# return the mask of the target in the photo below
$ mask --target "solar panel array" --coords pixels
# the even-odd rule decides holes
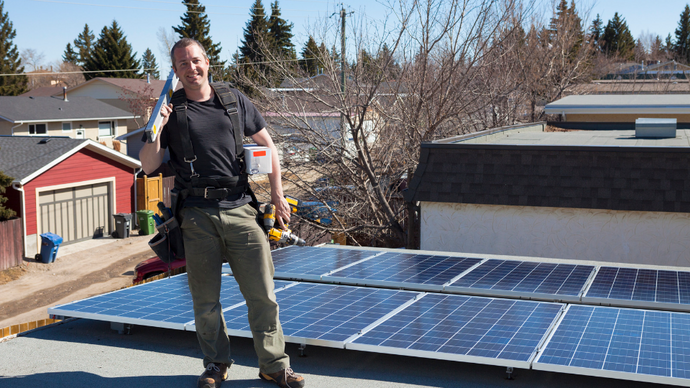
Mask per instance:
[[[690,311],[690,272],[609,267],[470,257],[397,250],[349,249],[326,247],[290,247],[273,252],[276,279],[307,281],[312,283],[275,280],[283,330],[289,342],[337,347],[364,351],[546,370],[669,384],[690,385],[690,313],[581,305],[585,303]],[[184,274],[178,276],[51,308],[49,314],[195,331],[191,297]],[[233,277],[223,276],[221,295],[229,334],[251,338],[247,322],[247,307]],[[542,299],[548,302],[520,299]]]
[[[690,315],[685,313],[576,305],[570,305],[561,322],[539,356],[532,365],[534,369],[626,379],[658,383],[688,385],[690,376]]]
[[[630,268],[600,267],[594,280],[583,298],[583,302],[598,304],[608,304],[612,305],[690,311],[690,272]]]
[[[513,297],[545,298],[550,300],[571,301],[578,302],[583,289],[594,270],[594,266],[584,265],[560,264],[523,261],[490,259],[485,262],[444,289],[445,292],[468,293]]]

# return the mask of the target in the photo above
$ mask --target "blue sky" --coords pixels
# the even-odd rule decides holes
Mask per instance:
[[[161,27],[169,29],[180,24],[180,18],[187,8],[178,0],[4,0],[4,10],[8,14],[18,34],[14,41],[19,50],[32,49],[44,55],[44,65],[60,59],[67,43],[72,42],[83,29],[86,22],[97,36],[102,28],[116,20],[139,57],[148,47],[152,50],[160,67],[165,63],[157,34]],[[617,11],[625,18],[634,37],[638,38],[643,31],[664,37],[675,30],[681,13],[689,0],[664,0],[653,2],[638,0],[601,0],[597,2],[587,1],[575,1],[579,9],[590,10],[590,20],[599,14],[605,24]],[[211,22],[211,35],[214,41],[221,43],[224,59],[229,59],[240,43],[243,29],[249,17],[249,10],[254,0],[200,0],[205,7]],[[320,19],[331,16],[341,4],[327,0],[280,0],[279,4],[283,18],[294,24],[293,32],[295,36],[293,43],[300,49],[308,37],[307,31]],[[350,0],[344,2],[346,9],[355,12],[355,16],[364,16],[374,21],[381,18],[386,9],[381,1],[373,0]],[[550,1],[541,2],[540,9],[550,9]],[[264,7],[270,10],[270,0],[263,0]]]

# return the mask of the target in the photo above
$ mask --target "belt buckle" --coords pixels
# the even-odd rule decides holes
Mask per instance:
[[[211,186],[207,186],[206,188],[205,186],[204,193],[204,197],[205,199],[209,199],[208,196],[208,190],[211,189],[215,189],[215,187]]]

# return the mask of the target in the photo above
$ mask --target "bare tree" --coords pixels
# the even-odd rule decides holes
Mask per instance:
[[[28,48],[30,49],[23,49],[20,55],[21,57],[21,63],[27,70],[32,71],[41,70],[44,58],[44,54],[38,52],[34,49]]]
[[[175,36],[176,36],[174,31],[171,26],[169,29],[163,28],[165,27],[160,27],[157,32],[157,36],[159,41],[159,49],[161,53],[161,56],[165,62],[168,66],[172,66],[170,59],[170,52],[173,46],[176,41]]]
[[[82,68],[79,66],[70,62],[64,62],[58,61],[51,66],[58,69],[58,73],[52,75],[55,80],[54,84],[61,86],[72,87],[80,84],[85,82],[85,78],[82,71]]]
[[[141,87],[134,90],[124,89],[120,92],[120,100],[125,101],[128,105],[129,110],[133,115],[133,119],[136,125],[141,128],[141,127],[145,126],[149,119],[152,111],[157,101],[158,96],[154,94],[154,90],[151,84],[141,80]]]

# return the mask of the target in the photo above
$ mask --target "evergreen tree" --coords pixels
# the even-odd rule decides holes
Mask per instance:
[[[142,78],[138,71],[114,72],[103,72],[106,70],[119,70],[140,69],[140,64],[136,57],[136,53],[133,53],[131,48],[115,19],[110,27],[107,26],[102,29],[98,41],[95,42],[92,53],[87,59],[83,67],[85,71],[97,71],[94,73],[85,73],[86,80],[97,77],[128,78]]]
[[[601,41],[603,33],[603,22],[598,13],[597,16],[593,21],[590,27],[589,32],[589,43],[592,44],[597,52],[601,51]]]
[[[313,76],[318,74],[319,70],[319,62],[320,50],[312,36],[309,36],[309,38],[303,49],[301,53],[302,58],[299,62],[301,69],[305,71],[309,76]]]
[[[267,82],[260,81],[262,78],[267,76],[268,70],[264,48],[271,47],[272,41],[268,29],[268,24],[265,11],[260,0],[255,0],[250,12],[250,20],[247,22],[243,31],[244,36],[240,48],[239,67],[239,71],[254,81],[265,84],[265,86],[269,86]],[[254,94],[249,90],[243,90],[249,95]]]
[[[690,63],[690,6],[686,5],[684,10],[681,14],[677,29],[675,31],[675,44],[673,49],[676,59],[684,63]]]
[[[16,36],[16,30],[14,29],[7,12],[3,12],[4,8],[4,1],[0,0],[0,74],[20,74],[24,72],[24,68],[21,64],[21,61],[17,47],[12,41]],[[15,96],[24,93],[27,89],[28,78],[24,75],[8,76],[0,77],[0,96]]]
[[[556,12],[550,23],[548,30],[549,41],[557,41],[562,36],[568,36],[573,31],[577,31],[572,45],[569,52],[569,57],[572,58],[576,57],[584,41],[584,32],[582,28],[582,22],[576,10],[574,0],[569,7],[566,0],[561,0],[556,8]]]
[[[629,30],[625,19],[620,17],[617,11],[608,23],[604,30],[602,49],[608,55],[617,55],[626,60],[634,60],[635,50],[635,42]]]
[[[291,40],[293,36],[291,31],[293,26],[294,25],[281,18],[281,12],[278,6],[278,0],[275,0],[271,5],[271,14],[268,20],[268,31],[271,38],[272,47],[275,51],[274,55],[288,59],[295,59],[296,57],[294,46]]]
[[[154,79],[159,79],[160,75],[157,63],[155,57],[152,52],[148,47],[142,57],[142,70],[145,74],[148,73],[152,75]]]
[[[181,18],[182,24],[172,29],[182,38],[191,38],[197,40],[205,49],[211,66],[210,73],[215,76],[216,80],[224,79],[222,76],[226,61],[221,61],[220,56],[222,49],[220,43],[213,43],[210,34],[210,21],[205,11],[205,6],[201,5],[198,0],[182,0],[182,2],[188,9]]]
[[[75,63],[83,67],[87,60],[90,56],[94,45],[95,37],[94,33],[90,30],[88,24],[85,24],[84,30],[82,31],[74,41],[74,46],[78,51],[78,62]]]
[[[79,61],[79,57],[77,53],[73,50],[71,43],[68,43],[66,47],[62,57],[64,62],[68,62],[76,65]]]
[[[14,210],[7,208],[3,205],[8,199],[8,198],[2,195],[6,192],[6,188],[10,186],[14,178],[8,176],[1,171],[0,172],[0,221],[8,220],[16,216],[16,212]],[[0,2],[0,10],[2,7],[2,2]]]

